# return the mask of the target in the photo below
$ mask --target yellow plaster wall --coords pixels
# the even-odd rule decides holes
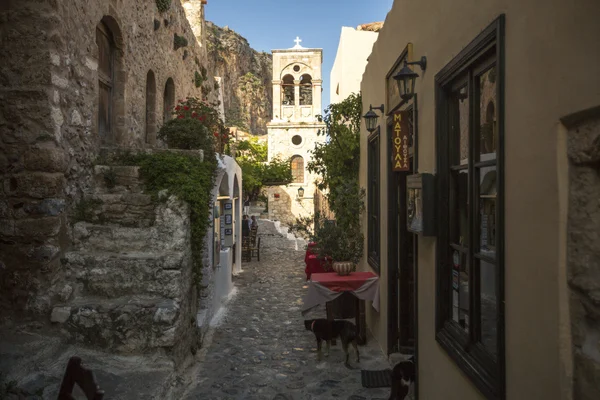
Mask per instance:
[[[387,17],[369,60],[361,85],[364,113],[370,104],[381,104],[385,98],[385,76],[407,44],[412,42],[415,58],[427,55],[428,67],[417,80],[419,144],[419,172],[435,173],[435,131],[434,76],[500,14],[506,14],[505,100],[505,279],[506,387],[508,399],[561,399],[568,390],[569,350],[563,343],[569,339],[568,310],[565,304],[565,203],[565,179],[564,142],[557,133],[559,117],[600,104],[600,23],[600,2],[592,0],[557,1],[488,0],[433,0],[425,2],[397,0]],[[482,399],[482,395],[435,341],[435,238],[420,237],[418,254],[419,362],[420,399]],[[381,165],[381,313],[375,313],[369,306],[367,313],[369,327],[384,349],[387,342],[387,214],[387,162],[386,135],[382,132]],[[366,188],[366,130],[363,123],[361,143],[361,185]],[[359,269],[370,270],[364,259]],[[366,214],[363,219],[366,234]]]

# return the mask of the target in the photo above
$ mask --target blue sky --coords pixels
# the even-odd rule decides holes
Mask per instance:
[[[269,52],[273,49],[284,49],[293,47],[296,36],[302,38],[302,47],[323,48],[323,108],[329,104],[329,76],[336,54],[342,26],[355,27],[364,23],[383,21],[391,8],[393,0],[241,0],[209,0],[205,8],[205,18],[222,27],[226,25],[246,38],[254,50]]]

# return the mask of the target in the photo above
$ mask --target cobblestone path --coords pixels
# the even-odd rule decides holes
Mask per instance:
[[[348,399],[353,400],[388,399],[390,388],[366,389],[361,386],[360,369],[379,369],[390,368],[388,363],[375,341],[371,337],[367,346],[359,346],[362,361],[358,365],[351,350],[350,363],[355,369],[346,369],[340,342],[331,348],[330,356],[318,363],[314,335],[304,329],[301,312],[302,298],[306,290],[302,244],[295,250],[296,242],[278,233],[272,222],[261,219],[259,229],[261,240],[261,262],[254,261],[243,265],[244,272],[233,279],[238,292],[227,307],[227,312],[219,325],[215,329],[212,340],[199,363],[197,375],[183,398],[188,399],[216,400],[291,399]],[[325,309],[321,308],[312,312],[307,318],[325,318]]]

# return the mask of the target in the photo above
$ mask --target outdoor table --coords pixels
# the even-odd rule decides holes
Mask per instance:
[[[356,314],[355,314],[358,333],[358,340],[359,344],[366,344],[366,336],[365,300],[372,301],[372,305],[375,310],[379,312],[379,277],[375,274],[371,272],[352,272],[351,274],[343,276],[339,275],[335,272],[327,273],[313,273],[309,282],[308,290],[304,298],[304,304],[302,310],[302,316],[318,306],[330,302],[346,292],[353,294],[357,299]],[[327,314],[328,319],[333,319],[328,309]]]

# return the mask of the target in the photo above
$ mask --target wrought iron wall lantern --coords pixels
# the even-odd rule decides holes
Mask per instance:
[[[372,110],[380,110],[383,116],[384,112],[384,106],[382,103],[381,106],[377,107],[373,107],[371,104],[369,110],[363,117],[365,120],[367,130],[371,133],[374,132],[377,127],[377,121],[379,116]]]
[[[304,196],[304,189],[305,188],[301,187],[299,188],[298,189],[298,197],[301,198]]]
[[[404,63],[404,67],[395,75],[392,77],[395,79],[398,86],[399,92],[401,98],[406,101],[411,99],[414,95],[415,79],[420,76],[410,68],[409,69],[408,65],[419,65],[422,71],[426,71],[427,60],[424,55],[419,61],[409,62],[405,60]]]

